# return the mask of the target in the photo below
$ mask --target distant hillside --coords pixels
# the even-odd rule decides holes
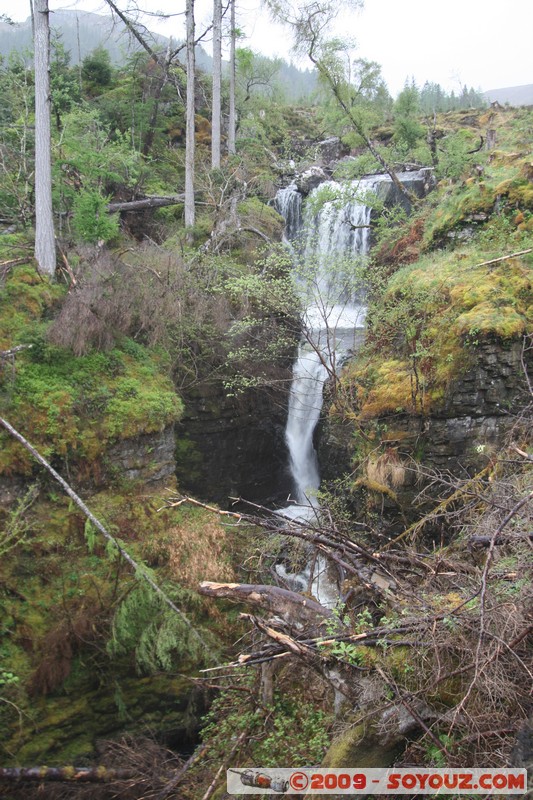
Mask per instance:
[[[51,29],[61,34],[63,44],[71,56],[71,62],[74,66],[101,44],[109,52],[113,64],[122,64],[129,55],[140,50],[141,46],[130,34],[122,22],[116,21],[109,15],[101,15],[83,11],[65,10],[51,12],[50,19]],[[32,35],[31,20],[29,17],[25,22],[12,26],[0,21],[0,55],[5,57],[14,51],[23,52],[32,50]],[[168,38],[145,30],[143,34],[153,48],[166,48]],[[201,48],[197,48],[197,65],[206,71],[210,69],[212,60]]]
[[[104,45],[109,52],[113,63],[119,63],[124,60],[125,54],[133,49],[130,45],[128,34],[123,25],[113,28],[113,22],[110,16],[103,16],[86,12],[62,10],[50,14],[51,29],[60,32],[66,49],[71,52],[71,63],[76,64],[99,45]],[[29,17],[25,22],[12,26],[0,22],[0,54],[5,57],[13,51],[23,52],[32,50],[32,35],[31,20]]]
[[[124,63],[128,56],[141,49],[140,45],[130,34],[122,22],[113,20],[111,16],[71,10],[59,10],[51,13],[50,18],[52,30],[60,33],[66,50],[70,52],[72,65],[77,64],[96,48],[101,45],[109,52],[112,62],[117,65]],[[296,100],[310,95],[316,87],[316,74],[311,70],[301,70],[284,61],[278,74],[278,79],[289,99]],[[31,18],[24,22],[16,25],[9,25],[0,20],[0,56],[8,57],[11,52],[27,53],[31,59],[32,41]],[[206,72],[211,72],[212,58],[200,47],[196,47],[196,60],[198,68]],[[153,48],[167,49],[168,38],[145,30],[143,34]]]
[[[483,93],[485,98],[491,103],[496,101],[503,105],[508,104],[515,107],[533,105],[533,84],[489,90]]]

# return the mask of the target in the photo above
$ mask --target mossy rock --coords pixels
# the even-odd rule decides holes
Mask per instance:
[[[118,672],[113,679],[94,689],[77,688],[78,694],[35,699],[29,721],[26,717],[5,744],[6,752],[15,754],[9,761],[23,766],[45,763],[51,766],[74,762],[78,764],[91,761],[98,739],[117,737],[126,730],[133,735],[157,730],[160,737],[187,742],[194,738],[197,711],[193,705],[200,700],[191,689],[190,681],[183,677],[164,675],[142,678],[132,678]]]
[[[385,744],[377,733],[371,724],[359,723],[338,736],[333,741],[321,764],[322,767],[337,768],[381,768],[390,766],[402,752],[406,743],[405,737],[400,736]]]

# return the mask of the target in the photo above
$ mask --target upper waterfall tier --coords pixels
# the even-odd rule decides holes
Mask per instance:
[[[295,184],[290,184],[289,186],[278,191],[275,200],[275,207],[278,212],[285,220],[285,236],[287,240],[291,241],[299,234],[302,223],[302,197]]]

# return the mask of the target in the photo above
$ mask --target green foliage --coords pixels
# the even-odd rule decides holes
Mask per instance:
[[[325,104],[324,118],[326,123],[339,132],[345,143],[352,147],[366,146],[371,129],[381,123],[387,116],[392,102],[381,74],[381,68],[377,63],[363,59],[350,59],[351,43],[338,40],[331,40],[322,44],[318,64],[320,81],[325,97]]]
[[[115,348],[107,353],[92,352],[78,358],[63,348],[51,345],[45,338],[46,327],[40,317],[65,290],[42,282],[33,269],[15,268],[9,277],[0,304],[0,346],[8,348],[21,342],[32,344],[32,348],[20,353],[14,373],[6,372],[1,376],[0,403],[6,415],[15,426],[20,427],[45,456],[71,457],[77,460],[100,458],[111,441],[160,430],[180,417],[183,407],[165,371],[160,355],[133,343],[126,343],[126,349]],[[0,456],[0,472],[31,471],[32,462],[24,450],[6,435],[2,434],[3,447]]]
[[[464,129],[453,133],[445,137],[440,144],[438,173],[439,177],[445,177],[454,179],[458,179],[466,173],[468,173],[471,166],[484,158],[478,153],[472,153],[479,141],[479,136],[475,136],[471,131]]]
[[[366,152],[358,156],[348,160],[344,160],[338,163],[335,167],[334,174],[334,178],[339,181],[344,180],[355,180],[369,174],[375,173],[379,171],[380,167],[379,163],[370,152]]]
[[[137,670],[141,674],[153,674],[160,670],[170,671],[185,660],[202,661],[206,654],[197,637],[193,636],[190,628],[179,615],[172,611],[154,591],[144,581],[140,580],[119,606],[114,615],[112,627],[112,638],[108,646],[108,652],[115,657],[133,654]],[[172,589],[173,600],[181,607],[185,604],[198,606],[198,596],[194,593],[175,586]],[[206,640],[212,640],[206,633]]]
[[[239,702],[234,694],[222,692],[214,701],[208,714],[204,719],[204,726],[201,734],[211,753],[219,759],[227,752],[227,742],[241,732],[246,732],[248,762],[255,766],[274,767],[281,765],[294,766],[321,762],[330,740],[331,716],[304,699],[299,693],[292,693],[289,688],[282,693],[275,693],[274,703],[265,717],[264,710],[247,701]]]
[[[86,519],[84,526],[84,535],[87,547],[89,553],[94,553],[96,547],[99,542],[99,538],[100,534],[89,519]]]
[[[91,214],[91,205],[99,213],[104,202],[103,197],[121,189],[137,187],[141,175],[142,163],[139,154],[131,148],[128,134],[112,133],[102,122],[97,111],[79,107],[63,117],[63,129],[54,164],[54,201],[59,210],[69,213],[73,208],[79,208],[76,219],[85,219]],[[89,220],[82,224],[82,230],[94,236]],[[103,215],[94,225],[103,225],[106,233],[107,227]],[[86,193],[84,200],[78,200],[81,188]],[[115,220],[108,225],[117,226]]]
[[[0,669],[0,687],[4,687],[16,685],[20,680],[18,676],[11,672]]]
[[[457,109],[484,108],[488,103],[481,93],[476,91],[472,88],[463,87],[461,94],[458,98],[453,91],[449,94],[437,83],[426,81],[420,91],[420,107],[423,113],[427,115],[434,115],[434,113],[452,111]]]
[[[0,529],[0,557],[5,557],[8,552],[16,548],[24,542],[28,535],[31,528],[30,524],[27,518],[27,513],[36,499],[39,491],[37,484],[29,487],[25,493],[18,501],[13,508],[7,512],[2,529]]]
[[[83,59],[81,70],[85,92],[90,96],[95,96],[99,94],[111,85],[113,77],[113,70],[110,57],[108,52],[104,47],[99,46]]]
[[[108,242],[117,236],[119,229],[119,221],[118,214],[108,214],[107,209],[108,198],[103,198],[97,190],[82,190],[75,196],[73,207],[73,218],[72,222],[74,230],[80,239],[85,242],[95,243],[99,241]]]
[[[309,702],[278,698],[274,705],[274,714],[271,729],[258,745],[254,754],[257,766],[264,765],[270,767],[275,767],[282,763],[292,765],[315,763],[320,763],[325,753],[330,740],[329,727],[331,720],[330,715],[319,709]]]
[[[237,101],[239,114],[245,113],[246,104],[254,93],[264,98],[273,95],[276,90],[276,78],[279,72],[281,64],[281,59],[271,59],[256,53],[248,48],[236,48]]]
[[[352,202],[364,203],[372,207],[375,212],[379,212],[383,205],[375,193],[361,191],[355,181],[345,184],[335,184],[327,182],[320,185],[306,201],[306,210],[314,215],[318,214],[326,203],[331,204],[331,207],[339,210],[349,203]]]
[[[0,161],[2,178],[0,182],[0,217],[26,226],[31,224],[33,215],[33,163],[34,149],[33,108],[33,82],[31,73],[26,67],[23,53],[12,53],[7,61],[0,61]]]
[[[394,136],[397,143],[408,151],[415,146],[417,142],[424,134],[424,129],[419,120],[420,108],[420,97],[418,89],[414,83],[406,85],[396,100],[394,106],[394,124],[395,132]]]
[[[72,110],[74,106],[78,105],[81,99],[78,71],[70,66],[70,53],[66,51],[61,39],[61,35],[56,31],[52,31],[51,40],[50,83],[52,112],[55,117],[57,129],[60,130],[62,126],[62,116]]]
[[[446,768],[448,765],[448,760],[442,748],[438,747],[436,743],[428,741],[426,745],[426,749],[427,763],[438,768]],[[453,736],[449,736],[445,734],[439,734],[438,739],[444,749],[449,750],[453,748],[458,744]]]

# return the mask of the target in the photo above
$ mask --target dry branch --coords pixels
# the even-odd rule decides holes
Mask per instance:
[[[13,357],[15,355],[19,352],[33,347],[33,344],[23,344],[14,347],[8,350],[0,351],[0,359],[4,359]]]
[[[184,778],[189,769],[197,763],[204,755],[207,749],[207,744],[202,744],[178,770],[174,777],[168,782],[159,794],[157,794],[154,800],[165,800],[168,796]]]
[[[204,795],[203,794],[202,800],[209,800],[215,791],[218,782],[225,768],[229,766],[233,757],[239,748],[246,739],[248,735],[246,731],[241,733],[226,759],[222,762],[216,774]]]
[[[487,266],[517,257],[528,254],[533,252],[533,248],[528,248],[528,249],[493,259],[481,262],[469,268],[476,269],[483,266]]]
[[[482,478],[489,474],[493,468],[491,464],[482,470],[457,489],[430,512],[405,530],[399,535],[382,546],[380,553],[387,549],[392,545],[410,536],[415,536],[430,522],[436,519],[448,509],[450,505],[457,501],[463,500],[465,497],[469,497],[479,484]]]
[[[267,625],[256,617],[250,614],[240,614],[241,618],[252,622],[257,629],[264,633],[277,644],[296,655],[302,657],[313,658],[316,654],[312,649],[288,635],[277,630],[271,626]]]
[[[0,262],[0,270],[7,272],[11,268],[18,265],[27,263],[30,257],[20,257]]]

